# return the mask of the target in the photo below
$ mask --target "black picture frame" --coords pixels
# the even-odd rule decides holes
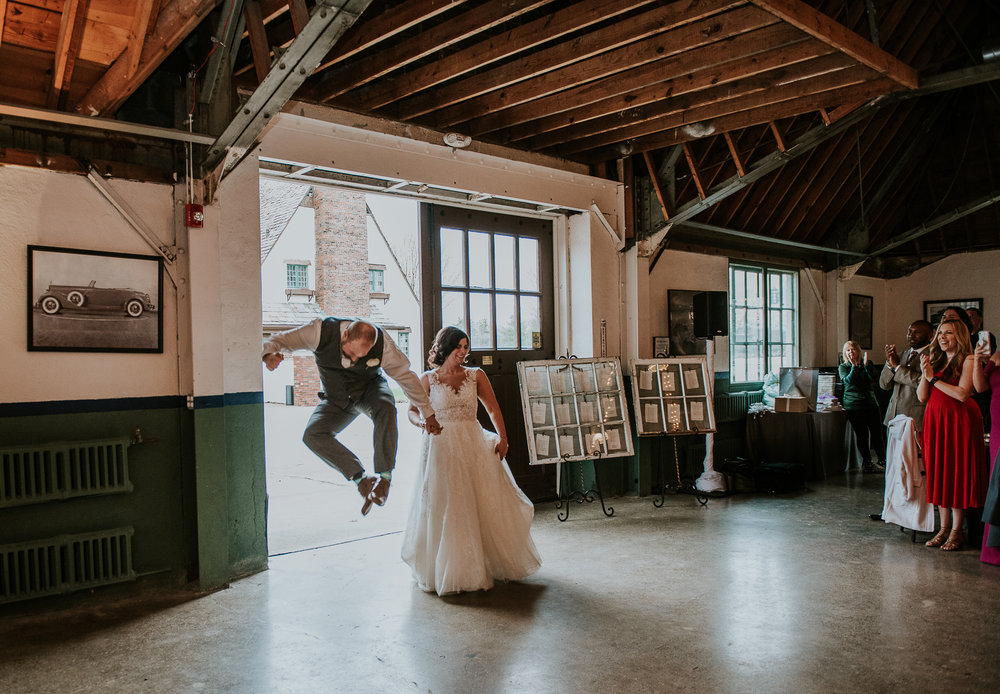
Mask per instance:
[[[27,250],[27,349],[31,351],[163,353],[163,276],[162,257],[47,246],[28,245]]]
[[[923,301],[925,319],[936,329],[941,320],[941,315],[948,306],[958,306],[964,309],[977,308],[982,314],[983,306],[983,298],[972,298],[969,299],[929,300]],[[976,340],[974,335],[972,337],[973,344]]]
[[[668,294],[668,315],[670,348],[669,356],[673,357],[706,353],[706,340],[694,336],[694,296],[700,291],[690,290],[679,290],[669,289]]]
[[[872,350],[873,334],[873,297],[871,296],[851,293],[849,297],[849,339],[857,344],[861,350]]]

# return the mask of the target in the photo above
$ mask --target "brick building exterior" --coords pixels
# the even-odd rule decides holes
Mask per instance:
[[[367,216],[364,193],[316,186],[313,190],[313,205],[315,213],[315,281],[316,287],[315,301],[325,315],[368,318],[370,313],[370,298],[368,260]],[[318,403],[317,393],[322,390],[314,358],[310,355],[294,355],[294,402],[298,405],[314,405]]]

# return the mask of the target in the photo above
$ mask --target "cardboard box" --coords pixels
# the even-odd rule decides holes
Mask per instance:
[[[803,397],[799,396],[776,396],[774,407],[775,412],[808,412],[807,400]]]

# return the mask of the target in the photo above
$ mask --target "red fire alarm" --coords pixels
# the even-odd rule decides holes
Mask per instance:
[[[185,207],[185,212],[186,226],[192,228],[203,228],[204,216],[203,206],[200,204],[187,204]]]

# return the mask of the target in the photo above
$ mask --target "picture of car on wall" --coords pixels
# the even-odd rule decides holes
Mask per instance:
[[[122,313],[136,319],[146,311],[155,310],[155,305],[148,294],[129,288],[104,288],[96,286],[96,280],[92,280],[87,286],[62,285],[50,284],[48,288],[39,298],[35,305],[46,314],[53,315],[65,310],[74,311]]]
[[[28,246],[28,349],[48,351],[119,352],[162,352],[163,346],[163,266],[161,257],[103,251],[37,246]]]

